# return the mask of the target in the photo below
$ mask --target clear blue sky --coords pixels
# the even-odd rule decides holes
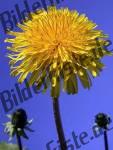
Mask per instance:
[[[82,88],[80,84],[79,89],[79,93],[76,95],[70,96],[62,92],[60,98],[60,104],[63,124],[65,132],[66,138],[70,140],[69,144],[74,144],[74,150],[76,150],[72,136],[73,131],[78,137],[78,141],[81,146],[78,150],[104,150],[103,136],[90,140],[93,135],[91,129],[94,123],[94,117],[97,113],[102,112],[109,114],[113,119],[113,57],[106,57],[102,60],[106,65],[101,75],[93,80],[93,85],[89,91]],[[49,141],[54,140],[54,141],[51,145],[51,150],[57,146],[57,135],[53,115],[52,105],[52,101],[48,90],[46,94],[36,94],[35,95],[31,87],[31,91],[33,96],[24,102],[19,104],[17,108],[17,106],[13,106],[13,110],[21,107],[25,109],[28,113],[29,119],[34,118],[34,121],[32,127],[35,131],[34,133],[28,133],[30,139],[29,141],[23,140],[23,144],[31,150],[47,150],[46,145]],[[70,9],[76,9],[81,13],[85,13],[91,20],[98,24],[98,28],[103,30],[107,34],[109,34],[111,42],[113,39],[113,1],[111,0],[106,1],[106,0],[65,0],[59,4],[58,7],[67,7]],[[0,19],[0,93],[11,92],[12,88],[17,97],[17,93],[15,87],[16,82],[17,84],[17,79],[10,77],[10,72],[8,63],[9,61],[6,55],[7,51],[6,46],[3,42],[7,35],[5,34]],[[23,3],[24,0],[0,0],[0,14],[5,11],[9,11],[14,10],[14,13],[16,13],[14,7],[17,3],[22,11],[25,7]],[[4,113],[4,108],[1,102],[0,103],[0,141],[5,140],[3,141],[8,141],[8,136],[4,134],[2,124],[7,120],[5,111]],[[84,144],[80,143],[79,136],[83,131],[87,132],[88,136],[84,140],[85,143],[89,142],[88,144]],[[113,131],[109,131],[109,140],[110,150],[113,150]],[[36,2],[41,2],[38,0],[28,0],[29,6],[32,11],[31,6]],[[21,90],[26,86],[23,84],[19,85]],[[47,0],[48,5],[50,0]],[[113,45],[109,48],[112,49]],[[16,30],[15,26],[13,30]],[[57,148],[53,150],[58,150]],[[4,96],[7,98],[7,95]],[[8,112],[11,113],[12,111]],[[12,94],[11,97],[12,100]]]

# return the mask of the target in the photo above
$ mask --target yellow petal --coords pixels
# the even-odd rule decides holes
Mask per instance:
[[[92,73],[92,74],[95,78],[97,76],[97,72],[93,70]]]

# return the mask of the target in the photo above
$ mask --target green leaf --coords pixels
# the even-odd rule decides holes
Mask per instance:
[[[1,142],[0,145],[0,150],[18,150],[18,146],[15,144],[3,142]],[[24,148],[23,150],[29,150],[25,148]]]
[[[13,144],[8,144],[4,142],[0,143],[0,150],[18,150],[18,146]]]

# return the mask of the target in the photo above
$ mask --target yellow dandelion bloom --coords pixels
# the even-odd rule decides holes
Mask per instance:
[[[6,39],[6,42],[13,43],[8,48],[11,52],[8,56],[11,60],[10,59],[11,70],[11,74],[15,76],[19,76],[18,81],[22,83],[29,73],[29,81],[30,85],[36,83],[38,89],[44,86],[45,91],[49,85],[51,87],[51,97],[59,97],[61,87],[63,82],[63,89],[69,94],[73,94],[78,92],[78,80],[79,78],[84,88],[90,88],[91,84],[91,75],[94,77],[98,76],[104,65],[102,63],[100,59],[104,56],[111,54],[104,48],[107,44],[107,36],[101,31],[96,29],[96,24],[91,21],[83,14],[79,15],[78,11],[71,11],[67,8],[63,9],[58,9],[54,7],[50,7],[47,12],[44,10],[39,11],[36,13],[32,13],[32,19],[17,26],[22,30],[19,32],[14,32],[12,31],[8,33],[13,36],[15,36],[9,39]]]

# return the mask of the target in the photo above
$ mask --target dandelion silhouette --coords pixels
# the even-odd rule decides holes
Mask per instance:
[[[100,113],[96,115],[95,118],[95,122],[98,126],[99,127],[103,129],[104,131],[104,138],[105,146],[105,150],[109,150],[108,144],[108,140],[107,133],[108,127],[111,122],[111,118],[107,115],[103,113]]]
[[[10,59],[11,73],[12,76],[19,76],[18,81],[22,83],[27,76],[29,79],[29,85],[36,84],[38,89],[43,88],[44,92],[46,92],[47,88],[51,86],[51,96],[53,100],[53,104],[54,114],[59,139],[62,150],[66,150],[67,148],[62,124],[60,115],[59,104],[59,98],[61,89],[63,89],[66,93],[70,94],[74,94],[78,93],[78,79],[80,80],[84,88],[90,88],[92,84],[91,80],[91,76],[94,77],[98,76],[105,65],[101,62],[101,58],[107,55],[111,55],[111,53],[104,48],[109,44],[107,41],[107,36],[101,31],[96,29],[97,25],[88,19],[84,14],[80,15],[76,10],[72,11],[67,8],[58,9],[55,7],[49,7],[47,11],[43,10],[40,10],[36,13],[32,13],[32,20],[27,21],[22,24],[17,24],[21,31],[19,32],[9,32],[9,36],[10,35],[14,37],[4,40],[12,45],[7,49],[11,52],[7,55]]]
[[[24,150],[22,149],[21,136],[27,139],[29,139],[25,131],[25,130],[29,130],[27,131],[33,132],[33,130],[28,127],[32,124],[32,120],[28,121],[27,119],[27,115],[25,111],[26,110],[21,109],[17,109],[12,115],[8,115],[8,119],[9,118],[12,120],[9,122],[5,123],[5,130],[4,130],[10,137],[11,140],[16,134],[18,144],[19,150]]]

